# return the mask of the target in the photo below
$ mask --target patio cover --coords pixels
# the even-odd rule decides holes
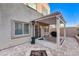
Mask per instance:
[[[41,17],[33,21],[38,22],[36,21],[44,23],[51,25],[54,24],[56,24],[57,38],[56,36],[57,47],[59,48],[61,44],[66,38],[66,23],[61,13],[59,12],[55,12],[55,13]],[[60,38],[61,40],[60,35],[60,24],[63,23],[64,25],[64,38],[61,42]]]
[[[66,23],[61,13],[59,12],[55,12],[55,13],[41,17],[35,20],[36,21],[48,24],[53,25],[51,24],[56,24],[56,20],[60,20],[61,22],[62,24],[62,22],[65,23]],[[59,18],[61,19],[58,19]]]

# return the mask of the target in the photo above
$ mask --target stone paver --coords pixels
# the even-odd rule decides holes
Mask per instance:
[[[24,44],[13,47],[0,51],[0,55],[3,56],[29,56],[31,52],[31,50],[46,50],[48,56],[73,56],[71,55],[76,56],[78,56],[79,54],[79,46],[75,39],[76,38],[67,38],[64,42],[62,46],[63,47],[61,47],[58,49],[54,49],[48,48],[44,46],[41,44],[36,43],[35,45],[31,45],[30,42],[28,42]],[[45,45],[45,42],[44,43]]]

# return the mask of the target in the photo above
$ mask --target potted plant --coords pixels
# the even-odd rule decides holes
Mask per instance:
[[[32,39],[31,44],[35,44],[35,37],[30,38]]]

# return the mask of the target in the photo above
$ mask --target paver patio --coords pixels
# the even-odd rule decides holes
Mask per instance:
[[[31,50],[46,50],[48,56],[61,56],[65,55],[66,56],[71,56],[69,55],[73,56],[71,55],[75,56],[79,56],[79,46],[76,40],[74,39],[76,38],[72,38],[68,37],[67,38],[64,42],[61,48],[57,49],[54,49],[48,48],[44,46],[37,43],[35,45],[31,45],[30,42],[31,41],[24,43],[24,44],[13,47],[0,51],[0,56],[29,56],[31,52]],[[45,42],[44,43],[45,45]],[[53,46],[52,45],[52,47],[53,47]]]

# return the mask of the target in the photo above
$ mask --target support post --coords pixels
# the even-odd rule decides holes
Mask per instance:
[[[57,40],[57,46],[59,49],[60,43],[60,21],[59,17],[56,21],[56,25],[57,35],[56,42]]]
[[[50,25],[48,25],[48,35],[49,37],[50,29]]]
[[[39,28],[39,22],[37,22],[38,30],[38,37],[40,37],[39,34],[39,30],[40,26]]]
[[[66,38],[66,25],[64,23],[64,41]]]

